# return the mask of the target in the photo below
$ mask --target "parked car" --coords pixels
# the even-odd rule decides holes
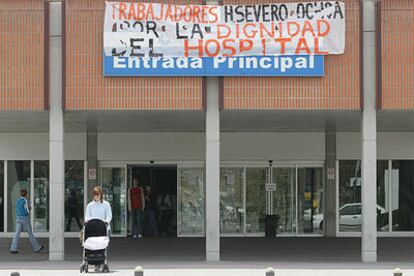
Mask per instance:
[[[361,217],[361,203],[351,203],[343,205],[339,209],[339,231],[351,231],[356,232],[361,231],[362,218]],[[312,221],[314,229],[320,229],[322,232],[324,223],[323,218],[323,214],[315,214]],[[377,205],[377,214],[385,214],[386,210],[381,206]],[[305,221],[307,216],[308,215],[310,219],[310,208],[305,211]],[[306,213],[308,211],[309,215]]]

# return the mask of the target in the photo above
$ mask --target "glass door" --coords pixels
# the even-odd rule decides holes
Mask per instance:
[[[112,233],[116,235],[126,236],[126,218],[127,214],[126,205],[126,184],[125,177],[126,179],[125,167],[100,167],[100,186],[102,187],[104,195],[104,199],[109,202],[112,208],[113,219],[112,220]]]
[[[49,166],[49,161],[34,161],[34,181],[33,196],[34,200],[33,209],[34,220],[33,227],[35,232],[47,232],[49,229]]]
[[[82,228],[83,223],[84,219],[84,201],[85,185],[84,176],[85,172],[84,167],[84,160],[66,160],[65,163],[65,232],[79,232]]]
[[[244,188],[244,167],[223,167],[220,172],[220,232],[223,234],[244,234],[244,203],[245,199],[244,197],[245,193]]]
[[[203,236],[205,232],[204,220],[205,222],[205,209],[204,186],[204,169],[201,167],[179,167],[177,174],[177,188],[178,202],[177,206],[178,220],[177,224],[178,226],[178,236]]]
[[[297,230],[298,234],[322,234],[323,226],[323,168],[307,167],[299,167],[297,170],[297,214],[298,228]]]
[[[296,235],[296,168],[294,167],[274,167],[272,175],[272,183],[276,183],[276,190],[272,192],[273,208],[273,214],[278,215],[279,219],[277,233],[280,234]]]
[[[31,161],[24,160],[26,161],[7,161],[7,195],[8,199],[7,216],[8,221],[7,226],[7,232],[15,232],[16,208],[16,204],[20,197],[20,189],[27,189],[29,194],[28,200],[30,200],[31,190],[30,191],[31,185],[30,186],[31,179]]]
[[[246,191],[246,223],[245,227],[246,231],[246,234],[256,234],[264,232],[264,222],[266,211],[266,198],[265,187],[267,176],[267,167],[246,167],[245,179]]]

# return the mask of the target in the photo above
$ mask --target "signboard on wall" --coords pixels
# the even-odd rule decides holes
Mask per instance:
[[[110,76],[169,75],[200,75],[223,76],[227,75],[284,76],[323,76],[323,55],[343,54],[345,46],[345,3],[338,1],[320,1],[319,2],[216,6],[216,5],[179,5],[148,3],[107,2],[104,26],[104,74]]]
[[[107,76],[312,76],[316,77],[324,75],[324,56],[270,56],[262,57],[258,56],[252,57],[242,57],[188,58],[184,57],[176,58],[144,58],[105,56],[104,65],[104,74]]]

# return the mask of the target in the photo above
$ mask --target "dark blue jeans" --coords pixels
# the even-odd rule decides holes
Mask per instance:
[[[131,209],[131,215],[132,231],[132,235],[134,236],[138,235],[142,235],[143,231],[143,223],[144,213],[142,209]]]

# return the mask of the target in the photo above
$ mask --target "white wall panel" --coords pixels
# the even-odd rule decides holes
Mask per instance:
[[[204,159],[205,153],[205,137],[204,133],[100,133],[98,136],[98,159],[103,161],[106,160],[138,160],[200,160]],[[324,133],[319,133],[221,133],[221,156],[222,160],[265,160],[269,159],[280,160],[324,160]]]
[[[98,160],[203,160],[205,155],[205,133],[99,133],[98,138]],[[221,152],[222,160],[265,160],[269,159],[278,160],[324,160],[324,133],[221,133]],[[47,133],[0,133],[0,160],[49,160],[49,137]],[[394,133],[378,133],[378,159],[414,159],[414,133]],[[360,133],[337,133],[337,159],[360,159]],[[65,133],[65,160],[86,160],[86,133]]]
[[[49,160],[49,137],[48,133],[0,133],[0,160]],[[70,160],[86,160],[86,133],[66,133],[64,138],[65,148],[65,159]]]
[[[386,160],[391,159],[414,159],[414,133],[406,132],[389,132],[387,133],[383,132],[377,134],[377,143],[378,159]],[[360,133],[337,133],[337,159],[341,160],[346,159],[360,159],[361,153],[361,148]]]

